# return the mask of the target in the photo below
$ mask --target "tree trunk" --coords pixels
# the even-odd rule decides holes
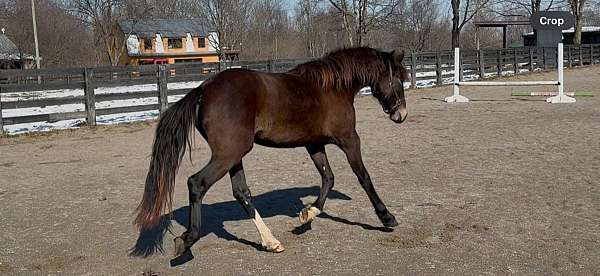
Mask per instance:
[[[461,47],[460,46],[460,0],[453,0],[451,1],[452,7],[452,11],[453,15],[452,22],[452,49]]]
[[[461,47],[460,46],[460,30],[453,30],[452,33],[452,49]]]
[[[343,16],[343,27],[346,31],[350,45],[350,47],[353,47],[354,45],[354,39],[349,21],[348,22],[348,17],[346,13],[344,13]]]
[[[572,12],[575,17],[576,22],[575,27],[575,31],[574,36],[573,43],[577,45],[581,44],[582,21],[582,19],[584,10],[585,0],[569,0],[570,7]]]
[[[581,43],[582,27],[582,23],[581,16],[576,16],[576,20],[574,37],[573,42],[576,45],[580,45]]]

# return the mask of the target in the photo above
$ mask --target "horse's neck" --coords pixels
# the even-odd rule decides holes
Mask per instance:
[[[360,90],[364,87],[369,85],[361,86],[357,85],[349,88],[345,88],[338,90],[336,94],[344,95],[343,96],[343,98],[346,99],[351,102],[354,102],[354,98],[356,98],[360,92]]]
[[[343,92],[350,101],[354,101],[355,98],[359,95],[360,91],[363,87],[366,87],[370,85],[353,85],[352,87],[344,89],[344,91]]]

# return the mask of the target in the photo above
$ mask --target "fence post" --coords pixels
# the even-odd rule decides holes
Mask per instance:
[[[84,91],[85,101],[86,121],[88,126],[96,126],[96,117],[95,98],[95,94],[94,92],[95,88],[93,82],[94,73],[93,68],[84,68],[84,78],[85,84]]]
[[[158,84],[157,82],[158,90],[158,97],[159,111],[161,114],[167,110],[168,109],[167,82],[166,66],[164,65],[158,65]]]
[[[582,46],[580,43],[579,48],[579,65],[582,66],[583,66],[583,55]]]
[[[501,55],[501,50],[497,50],[496,52],[497,66],[497,74],[498,76],[502,76],[502,72]]]
[[[590,65],[594,65],[595,61],[594,56],[594,45],[592,44],[590,44]]]
[[[416,83],[416,55],[417,54],[413,53],[411,55],[411,88],[415,89],[417,88]]]
[[[2,109],[2,105],[1,96],[2,91],[1,91],[2,89],[0,88],[0,136],[5,134],[3,126],[3,122]]]
[[[436,85],[442,85],[442,70],[441,57],[441,53],[439,52],[437,52],[436,59]]]
[[[529,71],[530,73],[534,71],[533,56],[533,49],[531,48],[529,48]]]
[[[479,71],[480,79],[484,79],[485,77],[485,70],[484,57],[483,50],[479,49],[481,50],[478,50],[479,62]]]
[[[462,50],[459,54],[459,81],[463,81],[463,70],[464,72],[463,63],[464,65],[463,58]]]
[[[272,60],[269,59],[267,62],[267,72],[270,72],[268,73],[272,72]]]
[[[548,69],[548,66],[546,56],[546,48],[544,47],[543,46],[542,51],[543,65],[543,69],[546,70]]]
[[[569,45],[567,46],[568,52],[568,65],[570,69],[572,66],[572,49],[571,45]]]
[[[519,73],[518,62],[517,56],[517,52],[516,48],[513,48],[513,62],[514,74],[517,75]]]

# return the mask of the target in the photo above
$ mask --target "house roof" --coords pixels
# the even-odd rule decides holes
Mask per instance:
[[[5,35],[1,33],[0,34],[0,58],[5,59],[19,59],[20,53],[20,52],[17,46]]]
[[[600,32],[600,26],[583,26],[582,29],[582,33],[595,32]],[[563,34],[568,33],[574,33],[574,27],[572,27],[570,28],[565,30],[561,30]],[[533,35],[533,32],[527,32],[529,33],[525,33],[524,36],[531,35]]]
[[[157,20],[126,20],[119,23],[121,30],[126,34],[132,34],[142,38],[153,38],[157,33],[164,37],[185,37],[189,33],[193,36],[207,36],[210,30],[207,26],[198,19],[159,19]]]

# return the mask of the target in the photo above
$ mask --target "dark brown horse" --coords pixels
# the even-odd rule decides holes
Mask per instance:
[[[211,159],[202,170],[188,178],[190,212],[188,230],[175,240],[176,255],[181,255],[199,239],[200,231],[201,203],[204,196],[211,186],[229,172],[234,196],[254,222],[259,232],[265,249],[274,252],[280,252],[285,249],[273,236],[255,209],[245,178],[242,162],[243,157],[252,149],[254,143],[266,146],[283,148],[305,147],[323,179],[320,194],[314,203],[303,209],[299,216],[302,223],[310,222],[322,211],[328,192],[333,188],[334,180],[325,151],[325,144],[335,144],[346,154],[348,161],[375,209],[375,212],[385,227],[393,227],[397,225],[396,219],[388,210],[377,194],[362,161],[359,137],[355,129],[355,111],[353,105],[354,98],[362,87],[368,86],[392,121],[400,123],[406,119],[407,114],[403,83],[407,77],[406,70],[402,65],[403,53],[385,52],[365,47],[335,51],[320,59],[300,65],[286,73],[268,73],[237,69],[223,71],[190,92],[162,115],[157,127],[150,164],[142,200],[138,207],[135,222],[141,229],[147,229],[157,224],[163,211],[171,208],[174,185],[177,169],[190,143],[190,133],[194,126],[207,141],[212,153]]]

